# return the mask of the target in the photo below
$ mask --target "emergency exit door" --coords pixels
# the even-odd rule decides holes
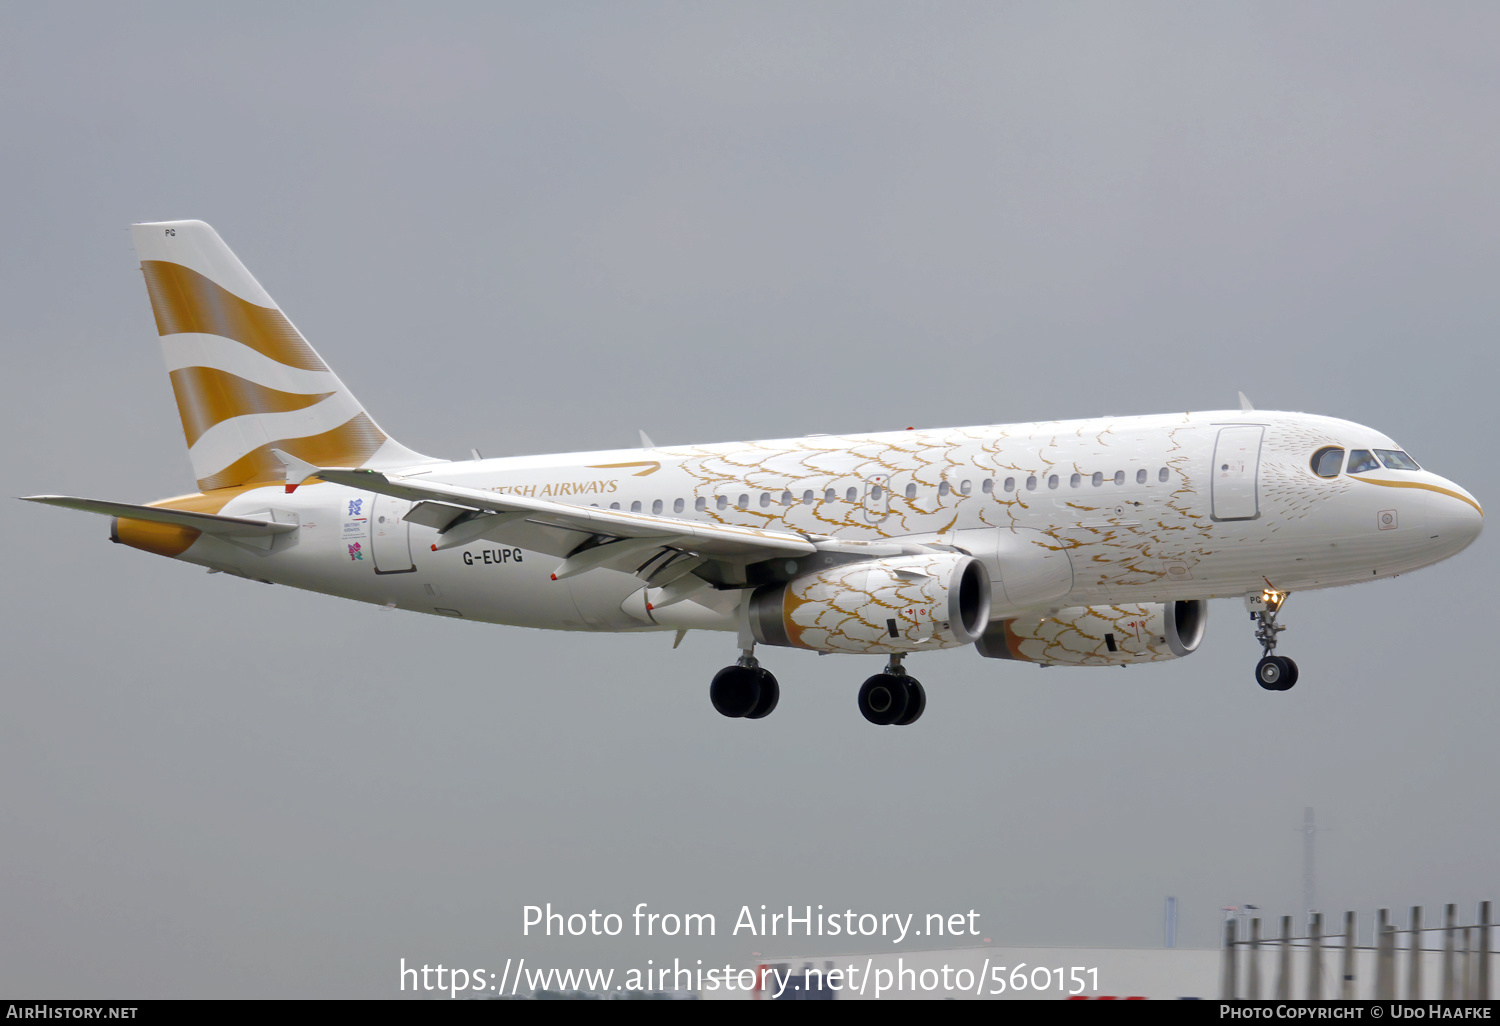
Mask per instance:
[[[1216,521],[1249,520],[1259,517],[1257,483],[1259,459],[1264,427],[1259,425],[1222,427],[1219,431],[1214,451],[1211,478],[1212,519]]]

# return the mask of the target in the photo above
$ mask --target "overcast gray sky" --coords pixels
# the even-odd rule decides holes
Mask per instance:
[[[500,455],[667,443],[1234,407],[1241,388],[1262,408],[1321,412],[1376,426],[1493,509],[1500,279],[1500,8],[1488,3],[618,4],[63,4],[6,2],[0,10],[0,165],[11,225],[0,259],[6,473],[11,494],[66,493],[140,502],[192,490],[192,478],[127,224],[199,217],[214,226],[387,430],[422,453]],[[1213,946],[1223,903],[1298,912],[1303,806],[1333,825],[1320,839],[1319,903],[1328,910],[1500,899],[1500,696],[1495,673],[1495,534],[1449,562],[1393,581],[1291,597],[1282,649],[1302,666],[1294,692],[1264,693],[1250,674],[1258,652],[1239,602],[1215,602],[1201,650],[1162,668],[1040,671],[959,651],[921,657],[929,709],[912,729],[873,729],[855,710],[855,689],[878,661],[764,650],[784,689],[775,715],[754,723],[717,716],[706,683],[735,653],[728,635],[584,636],[450,621],[235,580],[108,543],[103,519],[7,500],[0,774],[0,994],[50,997],[393,996],[398,959],[491,969],[522,955],[539,965],[642,965],[646,958],[738,959],[808,946],[726,936],[741,904],[981,913],[985,936],[1010,944],[1158,945],[1164,896],[1180,897],[1182,944]],[[521,906],[549,901],[566,910],[715,912],[721,936],[697,943],[522,939]]]

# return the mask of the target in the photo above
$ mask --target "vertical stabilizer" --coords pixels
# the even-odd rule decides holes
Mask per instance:
[[[200,491],[257,483],[279,483],[284,477],[284,465],[271,451],[278,448],[317,466],[395,467],[430,461],[386,436],[340,379],[333,373],[211,227],[199,220],[135,224],[132,230]]]

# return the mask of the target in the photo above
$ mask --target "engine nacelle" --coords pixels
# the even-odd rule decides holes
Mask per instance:
[[[1207,601],[1195,600],[1065,608],[1049,616],[1020,618],[992,623],[975,646],[986,657],[1029,661],[1045,665],[1113,666],[1173,659],[1192,653],[1202,640],[1206,625]]]
[[[967,555],[945,552],[878,559],[836,566],[757,590],[750,603],[750,623],[755,639],[762,644],[849,653],[903,652],[956,647],[978,641],[989,621],[990,581],[982,562]]]

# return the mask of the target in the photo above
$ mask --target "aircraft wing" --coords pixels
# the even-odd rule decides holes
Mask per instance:
[[[299,528],[297,523],[281,523],[261,520],[122,503],[110,501],[64,496],[22,496],[24,500],[110,516],[171,524],[196,529],[206,533],[237,537],[268,537],[275,534],[295,531]]]
[[[636,556],[639,564],[652,549],[671,548],[721,562],[744,564],[781,556],[805,556],[818,550],[812,541],[802,535],[740,526],[685,521],[660,516],[577,505],[420,480],[419,476],[390,476],[374,469],[315,469],[319,479],[420,503],[407,514],[407,520],[436,528],[442,533],[437,549],[485,538],[525,537],[524,547],[575,558],[586,555],[579,545],[591,538],[599,538],[600,557],[606,548],[619,556]],[[558,576],[570,576],[572,571],[565,563]],[[611,564],[599,559],[583,569]]]

